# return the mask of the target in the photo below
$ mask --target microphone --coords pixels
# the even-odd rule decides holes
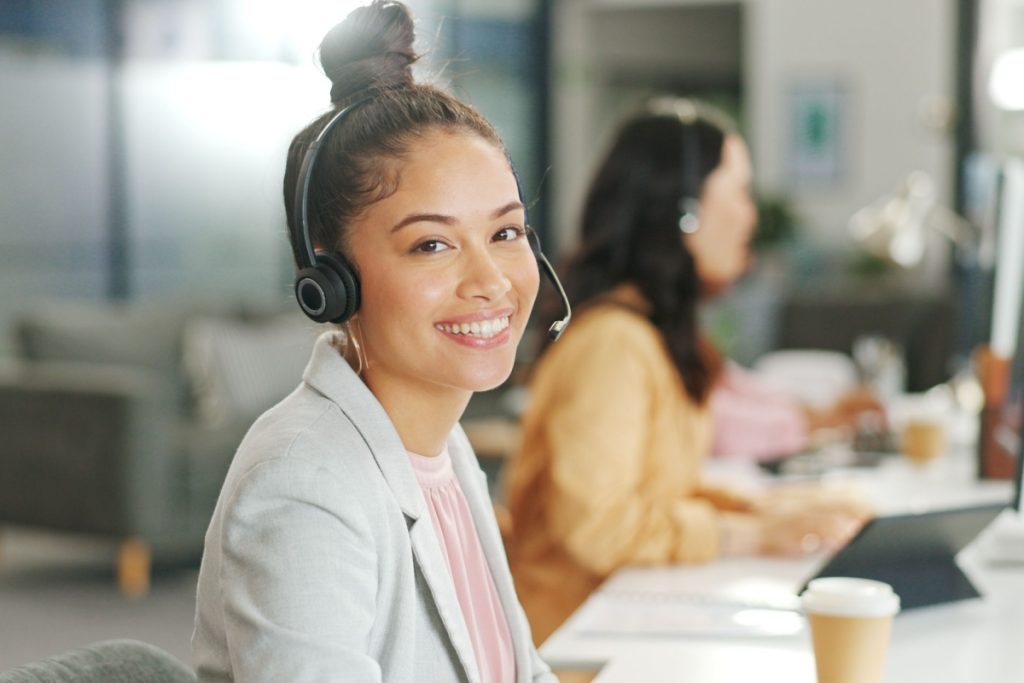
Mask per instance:
[[[561,299],[563,309],[565,314],[562,319],[556,321],[549,327],[548,336],[551,341],[557,341],[571,320],[571,305],[563,287],[552,265],[543,253],[538,235],[527,223],[525,227],[529,245],[534,254],[540,268],[556,289]],[[520,201],[523,205],[525,215],[526,203],[524,197],[522,183],[515,165],[509,157],[509,164],[515,180]]]
[[[560,297],[565,315],[559,320],[557,320],[549,327],[548,334],[550,341],[557,341],[571,320],[571,307],[570,302],[562,285],[554,269],[544,254],[538,251],[536,255],[537,260],[546,276],[556,289]]]

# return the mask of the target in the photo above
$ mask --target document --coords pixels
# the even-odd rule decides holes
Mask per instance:
[[[664,595],[606,592],[600,592],[591,597],[573,617],[571,628],[580,635],[678,636],[728,637],[791,636],[803,631],[805,624],[804,616],[793,607],[784,607],[767,603],[743,603],[721,600],[713,596]]]
[[[710,643],[705,641],[693,643],[681,642],[669,649],[661,648],[655,654],[638,651],[615,658],[600,671],[593,683],[634,683],[639,680],[648,683],[735,683],[741,681],[756,681],[760,683],[815,683],[815,674],[813,656],[809,647],[790,649],[762,647],[729,643]]]
[[[756,572],[742,560],[733,561],[729,566],[713,565],[686,568],[670,567],[628,568],[621,570],[586,601],[566,626],[582,635],[693,636],[728,637],[789,636],[802,632],[805,626],[796,591],[800,574],[794,572],[794,561],[776,562],[759,558]]]

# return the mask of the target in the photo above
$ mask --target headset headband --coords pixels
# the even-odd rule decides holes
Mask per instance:
[[[680,97],[659,97],[650,101],[645,107],[646,111],[656,115],[674,117],[680,121],[682,129],[682,138],[680,147],[682,183],[682,192],[678,205],[680,215],[679,227],[682,232],[690,234],[699,230],[699,196],[701,187],[700,168],[700,147],[696,123],[704,121],[724,132],[728,132],[733,127],[721,112],[696,100]]]
[[[309,190],[313,168],[321,146],[328,133],[355,109],[371,99],[366,97],[344,107],[331,118],[310,144],[304,155],[297,179],[294,207],[296,234],[296,257],[300,268],[310,268],[316,264],[316,257],[311,238],[308,217]]]

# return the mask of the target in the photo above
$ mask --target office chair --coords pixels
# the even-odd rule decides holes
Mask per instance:
[[[196,683],[196,677],[185,665],[168,653],[155,646],[134,640],[110,640],[95,643],[27,664],[5,672],[0,672],[0,683]]]

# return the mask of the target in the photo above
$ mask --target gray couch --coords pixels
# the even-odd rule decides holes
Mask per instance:
[[[147,591],[151,561],[195,560],[201,553],[203,536],[224,475],[237,444],[254,417],[296,387],[318,329],[295,312],[269,311],[240,305],[200,306],[166,302],[158,304],[48,305],[18,317],[12,329],[17,357],[0,369],[0,523],[91,534],[116,541],[118,580],[125,594],[141,594]]]
[[[196,677],[184,664],[165,651],[155,646],[135,640],[111,640],[91,644],[0,673],[0,683],[195,683]]]

